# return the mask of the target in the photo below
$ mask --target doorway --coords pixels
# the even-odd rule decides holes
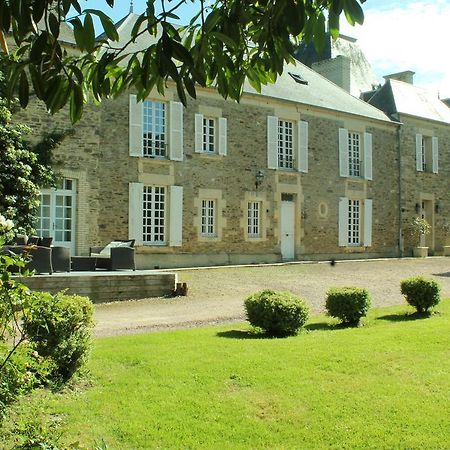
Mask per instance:
[[[39,236],[46,237],[53,237],[53,246],[62,246],[70,248],[72,254],[75,254],[75,219],[76,191],[75,180],[64,178],[60,182],[56,188],[46,189],[42,190],[40,196],[40,204],[36,229]]]
[[[295,201],[281,201],[281,255],[283,260],[294,260],[295,256]]]

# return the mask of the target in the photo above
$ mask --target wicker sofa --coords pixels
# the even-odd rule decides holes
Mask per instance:
[[[90,247],[89,256],[96,258],[96,269],[117,270],[122,269],[135,270],[135,262],[134,257],[135,253],[134,244],[135,240],[113,240],[105,246]]]

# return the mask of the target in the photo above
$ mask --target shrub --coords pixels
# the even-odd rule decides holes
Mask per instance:
[[[258,327],[264,330],[269,334],[278,335],[295,335],[308,319],[309,313],[309,308],[303,300],[291,293],[287,292],[277,292],[270,290],[265,290],[254,294],[245,299],[244,303],[248,320],[253,326]]]
[[[326,309],[329,315],[338,319],[343,323],[349,325],[358,325],[361,318],[365,316],[369,310],[371,301],[369,293],[367,289],[355,287],[343,287],[341,288],[333,288],[328,291],[326,295]]]
[[[34,295],[24,316],[23,325],[25,334],[35,345],[36,349],[40,355],[51,358],[55,364],[55,369],[52,375],[53,380],[67,381],[84,363],[91,346],[91,332],[93,325],[93,306],[90,300],[86,297],[67,295],[62,292],[55,295],[49,293],[41,292]]]
[[[416,308],[418,313],[426,312],[431,308],[437,305],[440,300],[440,285],[433,279],[418,276],[402,280],[401,283],[401,291],[410,305]]]
[[[28,393],[35,388],[46,384],[47,377],[51,369],[49,362],[38,354],[29,343],[23,343],[7,358],[10,351],[6,345],[0,344],[0,361],[5,361],[0,374],[0,418],[4,414],[6,407],[16,399],[19,395]]]

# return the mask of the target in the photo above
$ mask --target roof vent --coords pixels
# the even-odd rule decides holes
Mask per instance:
[[[303,78],[303,77],[298,74],[293,73],[289,72],[288,72],[289,74],[294,80],[295,81],[300,84],[307,85],[308,85],[308,81]]]

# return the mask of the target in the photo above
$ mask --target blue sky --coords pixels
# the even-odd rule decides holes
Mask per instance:
[[[352,27],[346,24],[345,17],[341,19],[341,33],[357,38],[359,44],[381,82],[384,75],[405,70],[416,71],[415,80],[416,85],[425,87],[439,93],[442,99],[450,97],[450,59],[448,55],[448,29],[450,22],[450,0],[367,0],[363,5],[366,23],[362,26]],[[119,20],[129,12],[130,2],[126,0],[116,0],[116,6],[111,10],[104,0],[88,0],[81,5],[103,10],[115,20]],[[186,5],[180,9],[181,22],[185,23],[196,10],[196,2],[186,0]],[[139,13],[145,9],[145,0],[134,0],[134,12]]]

